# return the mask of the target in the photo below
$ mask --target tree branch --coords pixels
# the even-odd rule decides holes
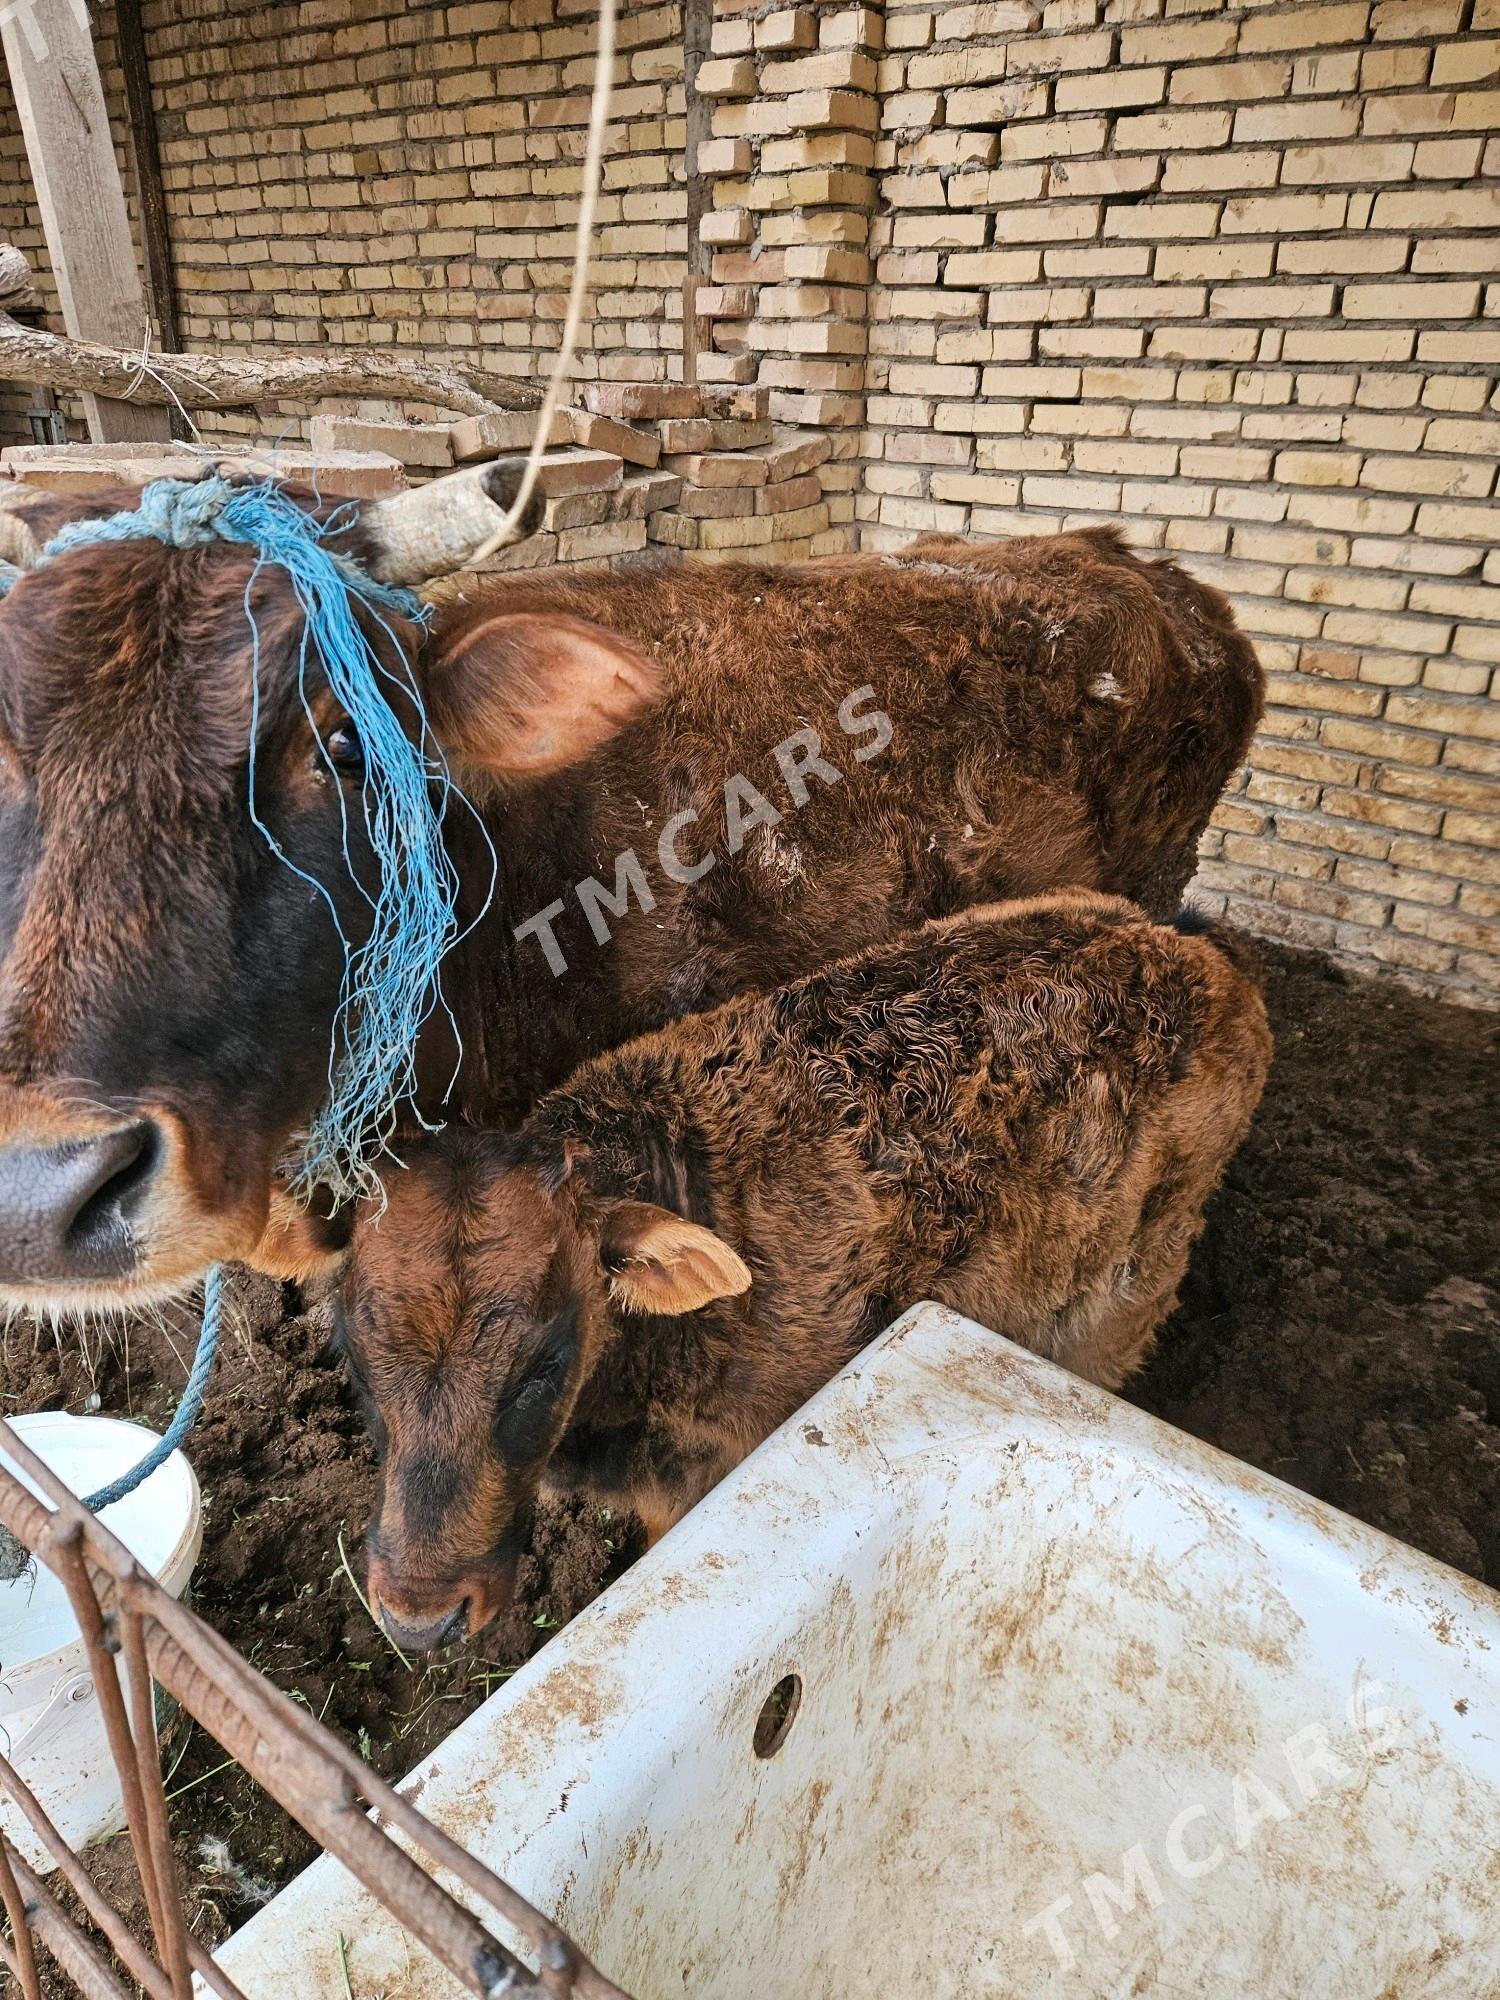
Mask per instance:
[[[409,357],[351,349],[239,359],[199,354],[150,354],[148,373],[139,356],[21,325],[0,309],[0,378],[152,405],[170,404],[175,396],[189,410],[253,407],[285,401],[311,403],[328,396],[407,398],[472,416],[535,409],[543,401],[540,389],[480,366],[436,364]]]

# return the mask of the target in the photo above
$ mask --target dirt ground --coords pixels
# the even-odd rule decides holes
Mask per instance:
[[[1256,1125],[1214,1203],[1178,1311],[1132,1395],[1142,1406],[1466,1571],[1500,1584],[1500,1016],[1443,1008],[1390,985],[1349,977],[1315,957],[1263,945],[1258,950],[1278,1053]],[[236,1294],[242,1333],[230,1341],[190,1454],[207,1496],[207,1532],[193,1597],[198,1610],[258,1666],[393,1777],[412,1765],[627,1563],[636,1546],[633,1525],[581,1506],[542,1519],[513,1614],[469,1647],[407,1670],[368,1619],[340,1556],[339,1536],[355,1568],[374,1465],[337,1369],[325,1358],[326,1316],[279,1288],[251,1280]],[[312,1856],[312,1845],[195,1726],[170,1745],[177,1846],[195,1927],[205,1944],[216,1943]],[[175,1402],[195,1333],[187,1324],[134,1330],[127,1352],[13,1327],[5,1339],[2,1393],[7,1411],[82,1406],[88,1395],[161,1424]],[[106,1865],[126,1881],[127,1843],[115,1842]]]

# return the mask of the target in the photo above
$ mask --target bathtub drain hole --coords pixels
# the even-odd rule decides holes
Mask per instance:
[[[767,1696],[758,1715],[753,1736],[753,1748],[758,1758],[767,1759],[776,1754],[786,1740],[798,1711],[802,1692],[802,1682],[797,1674],[788,1674],[776,1683]]]

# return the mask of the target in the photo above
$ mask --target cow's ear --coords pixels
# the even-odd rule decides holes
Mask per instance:
[[[715,1233],[652,1204],[625,1201],[607,1211],[600,1237],[600,1252],[615,1300],[628,1311],[672,1315],[690,1312],[712,1300],[745,1292],[752,1283],[751,1273],[739,1255]]]
[[[570,616],[539,612],[497,614],[465,628],[445,647],[440,640],[429,655],[424,677],[426,705],[434,731],[454,761],[502,779],[540,776],[578,762],[619,733],[659,696],[659,672],[650,658],[607,628]]]

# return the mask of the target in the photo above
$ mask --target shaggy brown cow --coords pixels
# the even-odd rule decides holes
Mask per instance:
[[[1192,867],[1196,840],[1257,719],[1260,674],[1224,600],[1168,562],[1143,562],[1103,531],[977,547],[929,539],[899,558],[502,577],[422,631],[396,622],[435,726],[484,823],[448,822],[469,918],[491,879],[486,832],[501,863],[494,905],[444,969],[464,1056],[448,1115],[509,1123],[584,1057],[694,1009],[783,982],[856,946],[992,898],[1078,880],[1169,912]],[[303,711],[294,672],[302,621],[284,572],[230,543],[184,549],[133,540],[75,548],[28,572],[0,604],[0,1304],[68,1310],[179,1294],[216,1258],[295,1275],[296,1207],[279,1191],[275,1168],[324,1098],[344,957],[327,907],[285,861],[323,881],[356,943],[369,916],[339,848],[345,812],[365,871],[360,740],[326,689]],[[466,541],[458,507],[410,521],[463,476],[362,510],[338,545],[388,580],[459,562],[498,516],[494,503]],[[135,502],[122,488],[82,499],[23,494],[0,506],[0,552],[27,558],[63,521]],[[416,1053],[422,1110],[438,1111],[456,1064],[449,1023],[436,1014]],[[250,817],[246,770],[252,681],[247,589],[261,634],[257,798],[282,860]]]
[[[580,1489],[641,1514],[653,1536],[668,1526],[908,1304],[932,1296],[1108,1387],[1139,1365],[1175,1296],[1204,1207],[1260,1096],[1271,1044],[1256,991],[1210,938],[1154,925],[1128,903],[1081,891],[969,912],[875,947],[768,995],[688,1018],[587,1064],[509,1137],[457,1130],[415,1145],[388,1183],[389,1207],[359,1220],[345,1286],[343,1346],[383,1455],[383,1497],[369,1537],[371,1595],[400,1644],[422,1648],[483,1625],[507,1597],[537,1485]]]

